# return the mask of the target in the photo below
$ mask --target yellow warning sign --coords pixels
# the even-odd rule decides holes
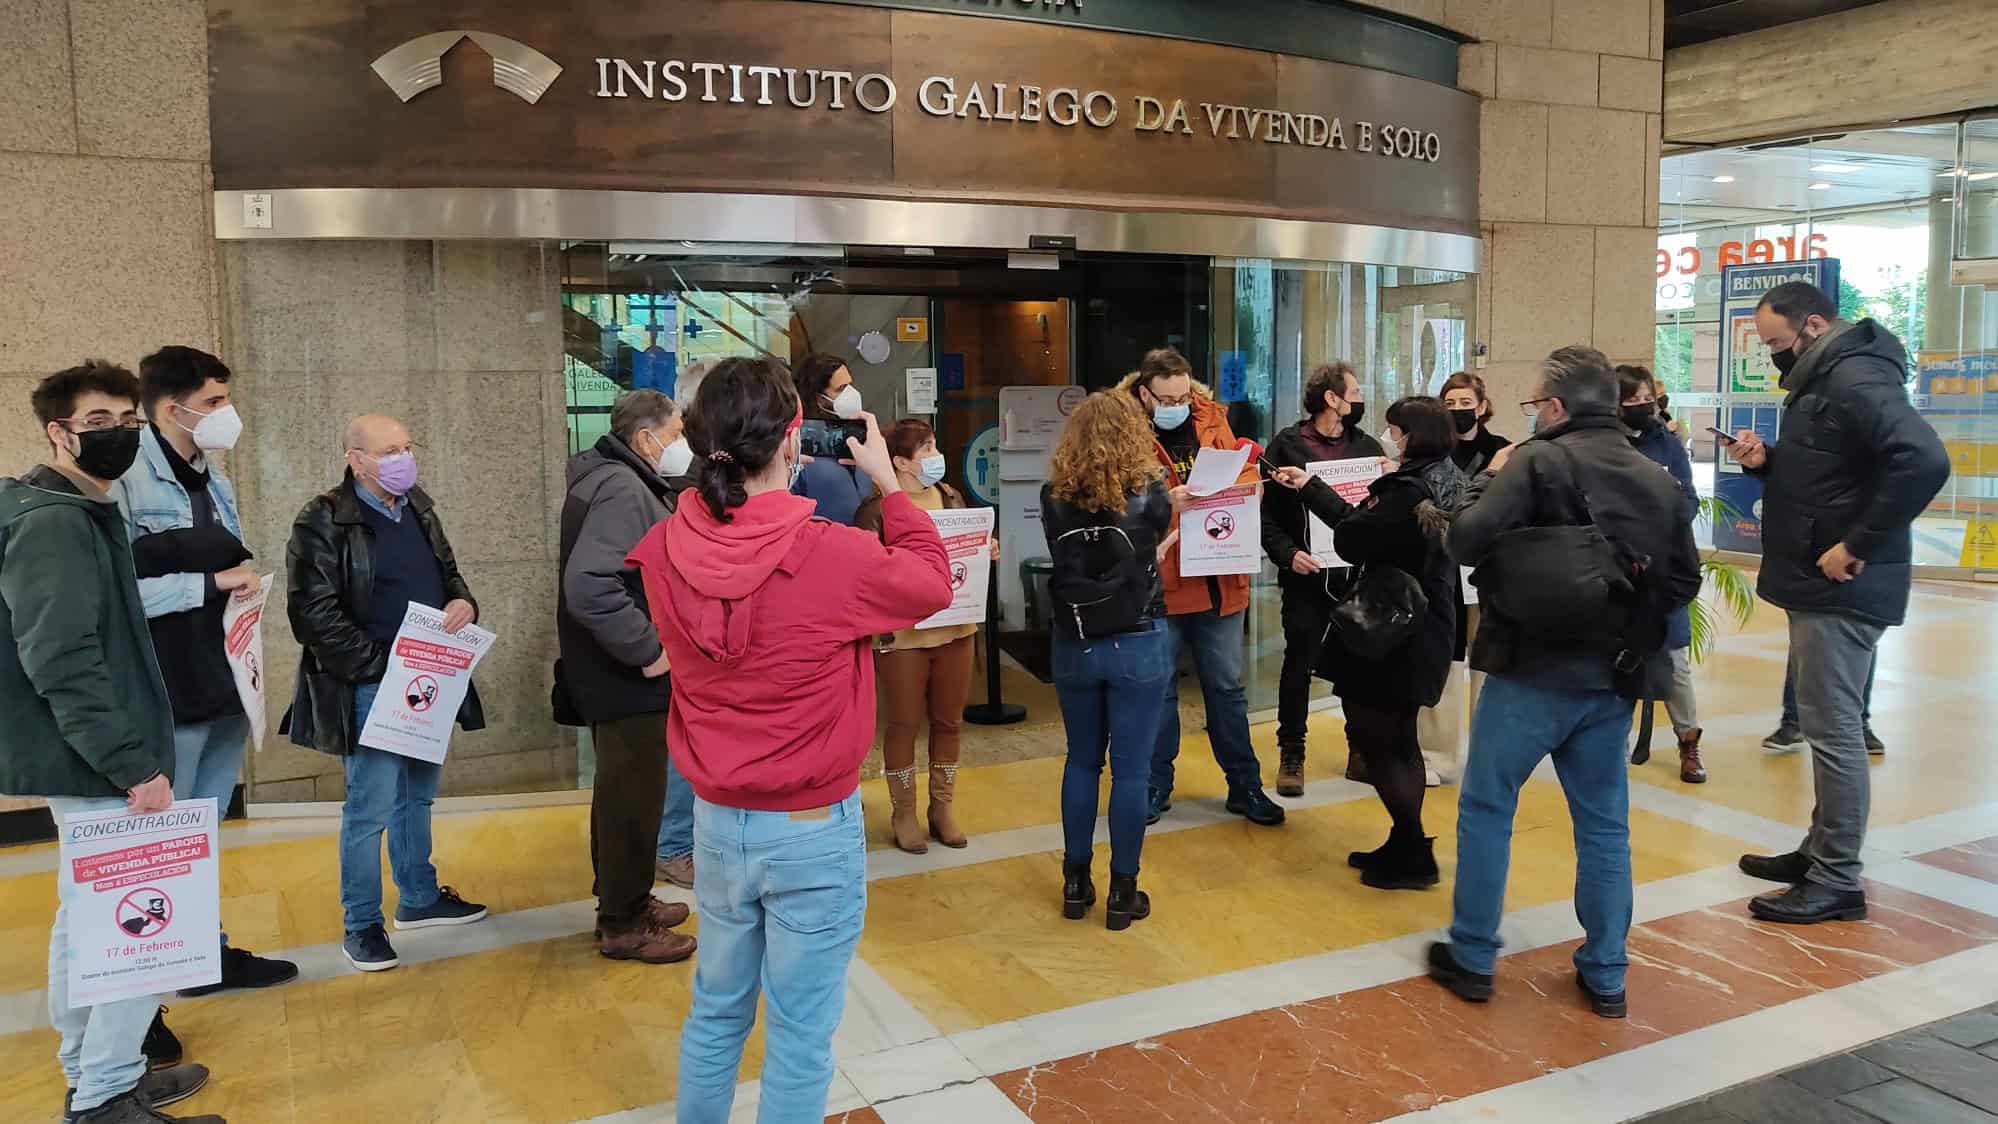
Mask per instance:
[[[900,317],[896,322],[898,342],[927,342],[929,338],[929,320],[925,317]]]
[[[1983,568],[1998,567],[1998,521],[1971,521],[1967,527],[1959,565],[1968,568]]]

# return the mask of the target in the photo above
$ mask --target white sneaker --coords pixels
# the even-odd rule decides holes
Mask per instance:
[[[1425,769],[1425,785],[1429,788],[1433,788],[1440,787],[1444,782],[1440,774],[1434,768]]]

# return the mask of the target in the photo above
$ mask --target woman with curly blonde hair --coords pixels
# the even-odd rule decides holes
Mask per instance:
[[[1152,752],[1162,718],[1158,701],[1173,673],[1158,558],[1177,541],[1173,508],[1155,452],[1149,423],[1128,395],[1102,391],[1090,396],[1071,415],[1060,437],[1042,495],[1042,523],[1052,559],[1053,674],[1067,734],[1068,751],[1061,796],[1064,841],[1063,913],[1068,919],[1081,920],[1097,899],[1091,872],[1096,812],[1106,754],[1112,773],[1109,819],[1111,854],[1106,926],[1119,931],[1150,915],[1149,897],[1137,889]]]

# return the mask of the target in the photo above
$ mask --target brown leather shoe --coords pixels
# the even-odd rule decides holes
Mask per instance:
[[[895,846],[906,853],[923,854],[927,852],[927,841],[916,811],[915,767],[911,765],[905,768],[884,771],[884,776],[891,799],[891,825]]]
[[[1707,772],[1704,767],[1700,750],[1700,743],[1703,732],[1701,728],[1693,728],[1680,734],[1678,739],[1682,782],[1689,784],[1704,784],[1707,779]]]
[[[690,915],[690,909],[685,903],[667,902],[655,897],[649,900],[645,917],[645,923],[661,931],[669,930],[685,922]]]
[[[968,846],[968,839],[955,821],[953,806],[958,763],[931,761],[929,775],[929,801],[928,812],[930,837],[952,849],[960,849]]]
[[[612,960],[634,960],[649,964],[666,964],[684,961],[693,955],[697,947],[695,938],[652,925],[649,917],[644,921],[625,930],[606,931],[599,940],[599,955]]]

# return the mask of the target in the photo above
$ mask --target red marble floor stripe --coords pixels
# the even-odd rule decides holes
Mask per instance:
[[[1496,1001],[1484,1006],[1465,1004],[1421,978],[1265,1011],[1001,1075],[993,1081],[1035,1121],[1050,1124],[1116,1119],[1232,1122],[1377,1121],[1550,1073],[1818,992],[1997,941],[1998,920],[1894,888],[1870,885],[1871,916],[1867,922],[1792,929],[1752,921],[1743,901],[1671,917],[1633,929],[1629,943],[1631,1019],[1616,1022],[1593,1017],[1575,986],[1571,944],[1531,951],[1502,960]]]
[[[834,1115],[826,1118],[826,1124],[884,1124],[882,1118],[872,1107],[864,1107],[844,1113]]]
[[[1939,850],[1918,856],[1917,861],[1971,877],[1998,883],[1998,836]]]

